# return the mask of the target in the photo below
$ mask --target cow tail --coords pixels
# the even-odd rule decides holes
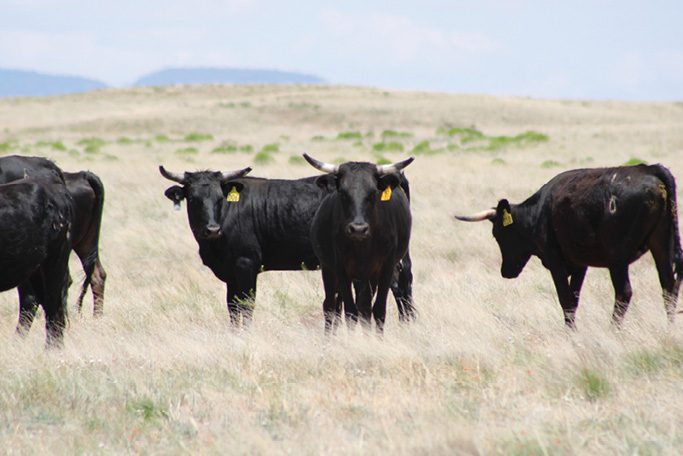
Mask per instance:
[[[680,236],[678,222],[678,215],[675,179],[668,169],[660,165],[657,165],[657,177],[664,183],[667,195],[667,212],[669,216],[671,233],[673,238],[673,262],[674,272],[676,279],[676,288],[677,290],[683,278],[683,252],[681,248]]]
[[[83,300],[91,283],[94,271],[99,255],[99,240],[104,201],[104,187],[99,177],[89,171],[85,171],[84,174],[95,195],[95,203],[92,218],[98,225],[95,234],[95,238],[94,247],[83,261],[83,268],[85,273],[85,277],[77,303],[80,312]]]

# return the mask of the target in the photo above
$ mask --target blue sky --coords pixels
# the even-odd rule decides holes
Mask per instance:
[[[147,73],[170,67],[216,67],[276,69],[314,74],[331,83],[371,86],[389,89],[409,89],[553,98],[643,100],[683,100],[683,0],[571,0],[498,0],[341,1],[207,0],[0,0],[0,68],[20,69],[93,78],[114,86],[128,85]]]

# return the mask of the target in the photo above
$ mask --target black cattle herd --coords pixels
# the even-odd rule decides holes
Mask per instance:
[[[321,269],[325,295],[323,305],[325,334],[333,332],[340,324],[343,306],[346,322],[352,329],[358,321],[368,329],[374,319],[377,332],[383,332],[389,288],[395,297],[401,321],[412,321],[416,315],[412,297],[412,267],[409,251],[411,220],[409,183],[403,171],[414,158],[385,166],[353,161],[337,165],[322,162],[303,154],[308,163],[325,174],[293,180],[246,177],[251,168],[224,173],[208,171],[173,173],[159,165],[161,176],[176,183],[164,192],[178,210],[185,199],[190,227],[197,242],[202,261],[227,287],[227,304],[232,325],[247,325],[252,318],[258,274],[264,271]],[[629,265],[650,250],[655,262],[669,320],[673,322],[683,269],[683,255],[679,239],[675,179],[662,165],[640,165],[609,168],[579,169],[560,173],[521,204],[511,204],[504,198],[495,207],[471,216],[455,215],[456,220],[490,221],[502,255],[501,275],[506,278],[517,278],[532,254],[551,272],[567,327],[574,328],[579,295],[588,266],[608,268],[615,291],[613,323],[619,327],[632,296],[628,273]],[[67,263],[72,249],[82,262],[85,278],[77,304],[79,312],[88,287],[92,288],[95,317],[102,316],[106,274],[99,259],[99,239],[104,200],[104,185],[92,172],[65,173],[47,158],[8,156],[0,158],[0,292],[18,287],[20,304],[18,334],[27,334],[39,304],[45,312],[47,347],[62,347],[67,318],[66,294],[71,281]]]

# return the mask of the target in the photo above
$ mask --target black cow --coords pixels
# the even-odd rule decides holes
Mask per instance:
[[[359,312],[363,325],[369,328],[373,314],[378,332],[382,333],[385,320],[387,295],[397,265],[408,251],[412,219],[407,195],[401,190],[398,172],[412,162],[413,158],[391,165],[379,165],[361,162],[349,162],[339,165],[323,163],[304,154],[305,159],[314,167],[328,174],[318,177],[316,183],[323,188],[332,188],[332,192],[321,203],[311,226],[311,240],[313,248],[321,263],[325,295],[323,306],[326,334],[337,327],[341,314],[341,307],[335,296],[338,290],[348,316]],[[357,294],[355,303],[351,289],[352,283]],[[371,300],[376,291],[374,307]]]
[[[47,346],[60,347],[63,343],[63,335],[67,318],[66,302],[68,283],[68,261],[71,248],[70,230],[73,217],[73,201],[65,186],[61,173],[51,175],[47,173],[35,178],[27,178],[7,184],[0,185],[0,265],[0,291],[5,291],[18,286],[31,288],[35,292],[38,303],[43,306],[46,318]],[[20,313],[20,324],[24,314]]]
[[[42,157],[13,156],[0,157],[0,183],[7,183],[21,179],[26,176],[38,177],[46,173],[61,173],[74,202],[74,218],[72,226],[72,247],[80,259],[84,271],[85,277],[77,303],[78,312],[81,312],[83,300],[89,286],[91,285],[94,303],[93,310],[94,317],[100,317],[103,312],[104,289],[106,274],[99,257],[99,240],[104,200],[104,187],[98,176],[88,170],[74,173],[62,172],[55,163]],[[25,317],[22,321],[25,326],[19,325],[18,332],[23,333],[29,329],[33,319],[30,310],[36,308],[36,299],[29,287],[20,288],[20,308]]]
[[[232,324],[248,323],[251,318],[258,274],[263,271],[276,270],[309,270],[319,268],[319,262],[310,243],[310,226],[318,206],[329,190],[318,186],[315,177],[291,180],[244,177],[252,168],[228,173],[206,171],[186,172],[182,175],[169,172],[159,166],[162,176],[181,185],[168,188],[164,194],[178,206],[183,199],[187,199],[187,210],[190,227],[199,246],[199,253],[204,264],[210,268],[216,277],[227,284],[227,302]],[[406,256],[396,274],[394,293],[403,321],[414,318],[411,289],[412,281],[410,257]],[[409,183],[403,178],[406,191]]]
[[[493,224],[493,234],[502,252],[501,275],[506,278],[515,278],[520,274],[531,255],[537,256],[552,274],[567,327],[574,328],[580,290],[588,266],[609,268],[615,292],[615,303],[612,320],[618,328],[628,307],[632,294],[628,273],[628,266],[650,249],[656,264],[668,318],[673,323],[683,267],[683,255],[680,244],[677,216],[676,189],[674,178],[668,170],[660,165],[639,165],[623,167],[571,170],[556,176],[522,204],[512,205],[504,198],[495,208],[470,217],[456,216],[458,220],[471,221],[490,220]]]

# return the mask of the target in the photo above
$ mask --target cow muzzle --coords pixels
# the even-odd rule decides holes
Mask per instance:
[[[352,222],[347,225],[346,230],[346,235],[351,239],[355,241],[362,241],[366,239],[370,236],[370,226],[366,223],[360,223]]]
[[[206,226],[202,233],[203,237],[206,239],[215,239],[220,237],[221,233],[221,229],[219,225],[210,225]]]

